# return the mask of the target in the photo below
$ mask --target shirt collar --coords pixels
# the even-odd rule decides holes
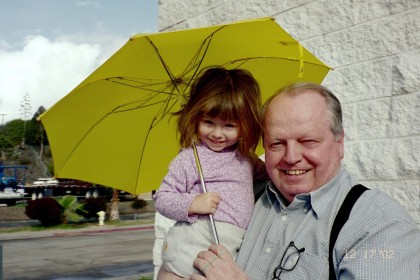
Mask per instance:
[[[311,205],[314,212],[318,218],[322,216],[328,208],[333,196],[335,197],[341,186],[340,182],[345,175],[345,170],[342,166],[337,175],[329,182],[318,189],[310,193],[311,199]]]
[[[283,204],[283,201],[276,187],[272,182],[273,181],[269,181],[266,185],[266,189],[265,191],[270,204],[274,206],[276,203],[277,202],[281,204]]]
[[[346,173],[345,168],[341,166],[340,170],[336,176],[330,181],[316,190],[307,194],[300,194],[295,197],[294,201],[298,199],[302,201],[308,201],[317,218],[321,217],[328,207],[330,201],[332,197],[334,197],[339,190],[342,181],[346,177]],[[274,206],[278,202],[280,206],[280,209],[286,207],[284,199],[279,193],[279,192],[273,183],[270,181],[266,186],[266,192],[269,202]],[[293,202],[290,204],[294,204]]]

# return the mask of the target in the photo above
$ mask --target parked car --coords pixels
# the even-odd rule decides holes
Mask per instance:
[[[34,185],[40,186],[38,185],[47,186],[57,186],[59,183],[59,181],[54,178],[38,178],[37,180],[33,182],[33,186]]]

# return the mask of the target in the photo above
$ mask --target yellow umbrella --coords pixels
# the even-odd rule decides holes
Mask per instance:
[[[299,81],[308,81],[320,83],[328,72],[329,68],[304,48],[286,32],[272,18],[263,18],[215,26],[170,32],[136,35],[131,37],[127,43],[72,91],[40,117],[48,136],[54,162],[55,176],[59,178],[72,178],[112,187],[134,194],[150,191],[158,188],[169,163],[179,150],[175,126],[175,119],[171,117],[171,112],[179,109],[181,104],[187,99],[190,83],[202,68],[215,65],[224,66],[228,68],[244,68],[249,70],[259,82],[262,90],[263,99],[268,98],[274,91],[288,83]]]

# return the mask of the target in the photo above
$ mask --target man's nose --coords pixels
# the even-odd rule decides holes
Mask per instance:
[[[302,147],[297,143],[288,143],[286,147],[285,154],[283,159],[287,164],[292,165],[298,162],[302,159]]]

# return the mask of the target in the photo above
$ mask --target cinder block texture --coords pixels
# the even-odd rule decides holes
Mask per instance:
[[[346,138],[344,162],[351,172],[363,183],[368,186],[382,189],[402,204],[416,220],[420,227],[420,1],[416,0],[292,0],[288,1],[272,0],[159,0],[159,26],[161,31],[199,27],[252,18],[271,16],[288,32],[325,63],[334,68],[322,83],[334,91],[342,103],[344,112],[344,122]]]

